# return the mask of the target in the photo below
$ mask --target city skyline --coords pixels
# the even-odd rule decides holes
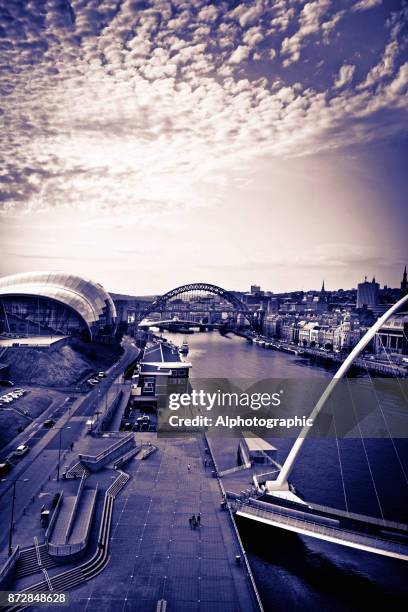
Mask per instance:
[[[407,2],[400,0],[298,0],[209,2],[205,0],[155,0],[144,2],[99,0],[94,2],[44,3],[38,12],[30,2],[0,3],[3,74],[1,85],[3,127],[1,133],[0,213],[1,217],[0,276],[32,270],[58,269],[95,278],[111,291],[140,295],[158,294],[176,286],[202,279],[242,291],[255,280],[275,292],[320,287],[323,277],[330,287],[354,287],[365,275],[378,277],[382,284],[398,287],[408,255],[406,242],[407,142]]]

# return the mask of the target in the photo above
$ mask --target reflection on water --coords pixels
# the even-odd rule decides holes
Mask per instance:
[[[406,563],[308,538],[302,538],[290,533],[241,520],[239,526],[266,610],[349,610],[388,605],[392,610],[402,609],[402,598],[408,594],[406,586]],[[389,440],[391,439],[362,439],[338,440],[306,440],[300,456],[290,478],[307,500],[322,504],[399,521],[408,522],[408,444],[406,439]],[[233,335],[225,337],[216,332],[187,335],[190,351],[186,359],[193,364],[191,376],[198,378],[260,379],[265,378],[304,378],[331,377],[336,369],[310,363],[309,359],[263,349]],[[291,446],[291,439],[267,438],[279,449],[279,461],[283,461]],[[393,401],[385,392],[377,398],[384,406]],[[178,345],[185,337],[180,334],[165,334]]]

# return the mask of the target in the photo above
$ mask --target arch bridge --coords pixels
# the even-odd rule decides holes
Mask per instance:
[[[152,301],[146,308],[139,313],[138,320],[139,323],[151,313],[156,312],[161,312],[165,311],[171,301],[179,296],[185,295],[189,295],[191,300],[197,299],[204,294],[208,294],[219,297],[229,303],[233,308],[236,313],[241,314],[247,319],[251,327],[256,328],[257,321],[256,314],[248,309],[244,303],[232,293],[216,285],[208,283],[190,283],[175,288]]]

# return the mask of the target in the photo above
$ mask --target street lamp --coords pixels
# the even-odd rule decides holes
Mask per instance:
[[[9,558],[12,554],[12,540],[13,526],[14,517],[15,495],[16,482],[27,482],[30,480],[26,478],[22,479],[15,478],[17,479],[12,479],[13,486],[11,513],[9,532],[8,555]],[[9,479],[2,479],[1,482],[7,482]]]

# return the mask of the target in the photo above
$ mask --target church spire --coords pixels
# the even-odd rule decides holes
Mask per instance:
[[[403,276],[401,284],[401,297],[402,297],[408,294],[408,285],[407,272],[407,268],[405,264],[405,266]]]
[[[322,286],[319,296],[319,302],[324,302],[326,301],[326,297],[325,284],[323,279]]]

